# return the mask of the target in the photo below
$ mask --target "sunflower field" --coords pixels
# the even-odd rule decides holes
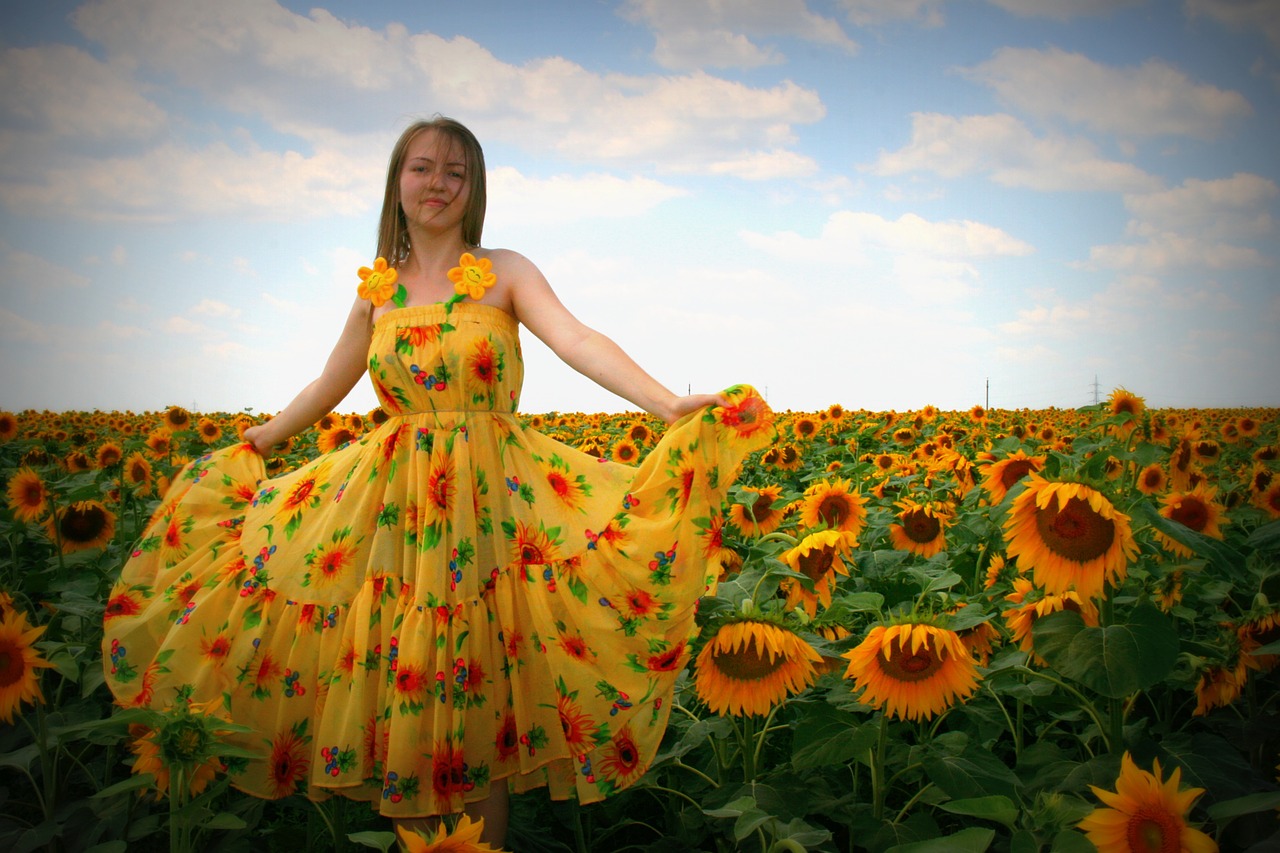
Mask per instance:
[[[721,516],[708,519],[707,558],[723,567],[719,587],[699,603],[700,634],[689,649],[663,750],[636,785],[595,806],[550,801],[543,790],[513,797],[510,851],[1011,851],[1260,851],[1280,848],[1280,409],[1147,409],[1142,398],[1118,388],[1105,403],[1080,409],[871,412],[843,408],[774,414],[775,442],[749,459]],[[117,658],[101,641],[120,567],[182,466],[212,449],[234,443],[256,419],[246,413],[193,413],[176,406],[161,412],[0,412],[0,849],[11,851],[215,851],[392,849],[391,825],[360,803],[293,796],[266,802],[235,792],[230,779],[245,758],[219,739],[236,727],[197,705],[161,711],[114,706],[102,674]],[[653,447],[662,424],[642,414],[526,415],[527,424],[589,453],[634,465]],[[280,473],[356,439],[386,416],[331,414],[277,451],[268,470]],[[412,850],[486,850],[466,820]]]

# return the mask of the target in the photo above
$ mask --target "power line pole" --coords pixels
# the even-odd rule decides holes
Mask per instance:
[[[1097,375],[1095,373],[1095,378],[1093,384],[1093,403],[1096,405],[1101,402],[1100,393],[1100,386]]]
[[[986,389],[984,409],[990,410],[989,399],[990,401],[990,382],[989,377],[986,380]]]

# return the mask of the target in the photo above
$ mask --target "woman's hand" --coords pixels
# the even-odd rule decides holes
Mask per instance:
[[[265,425],[255,425],[246,429],[243,434],[243,440],[252,444],[256,452],[265,458],[271,454],[273,445],[267,437],[263,435],[265,429]]]
[[[721,394],[697,394],[675,397],[671,402],[666,412],[661,415],[663,419],[669,426],[684,416],[706,406],[727,406],[731,403]]]

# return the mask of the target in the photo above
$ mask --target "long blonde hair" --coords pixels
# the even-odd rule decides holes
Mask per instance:
[[[437,114],[433,119],[414,122],[404,130],[395,144],[390,155],[384,199],[379,223],[377,256],[384,258],[393,266],[404,262],[408,257],[410,246],[407,226],[400,196],[399,180],[409,144],[420,133],[433,129],[457,143],[463,149],[469,194],[461,225],[463,241],[470,247],[480,246],[487,201],[486,174],[482,148],[474,134],[460,122]]]

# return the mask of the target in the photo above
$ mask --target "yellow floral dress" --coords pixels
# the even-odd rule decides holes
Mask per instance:
[[[316,800],[334,792],[369,801],[390,817],[454,813],[504,779],[516,792],[547,785],[553,797],[596,801],[638,780],[652,760],[665,729],[675,679],[686,663],[698,598],[715,584],[725,492],[746,455],[773,439],[772,415],[754,389],[739,385],[726,391],[732,406],[703,408],[670,427],[638,469],[597,459],[524,426],[515,415],[523,369],[515,319],[483,302],[394,308],[374,322],[368,369],[388,421],[298,470],[267,480],[262,458],[244,443],[196,459],[179,474],[125,566],[106,609],[104,656],[108,684],[122,706],[164,707],[180,701],[210,702],[252,732],[233,739],[260,757],[228,759],[235,786],[268,799],[303,792]]]

